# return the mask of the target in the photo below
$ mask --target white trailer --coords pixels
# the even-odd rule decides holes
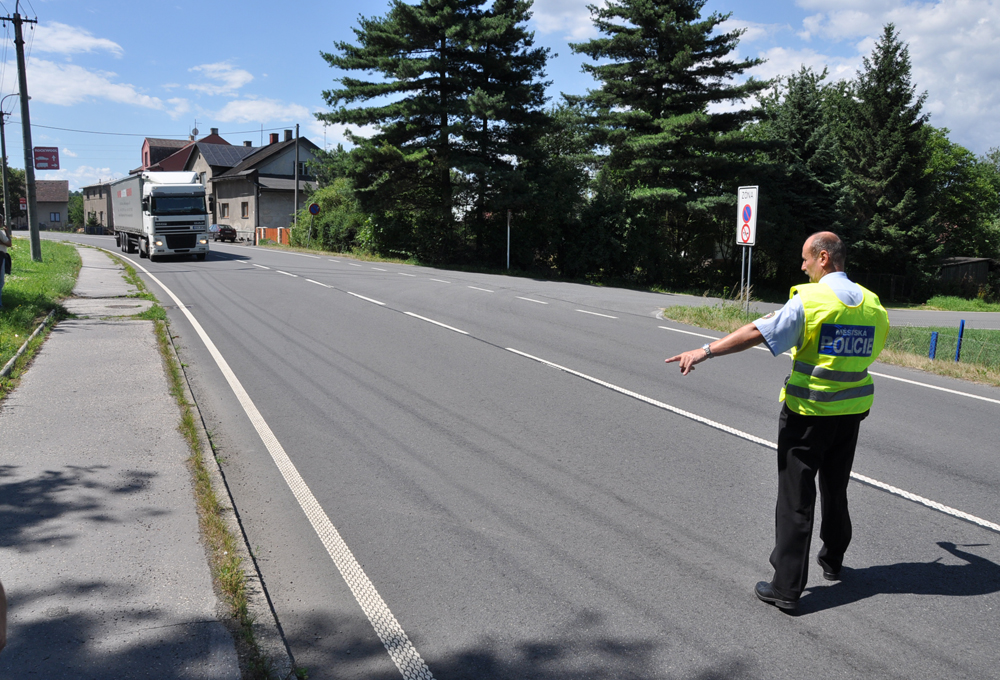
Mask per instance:
[[[209,214],[207,214],[205,189],[194,172],[141,172],[110,184],[116,242],[123,252],[130,253],[139,252],[140,257],[156,258],[161,256],[186,254],[204,260],[209,250],[208,237]]]

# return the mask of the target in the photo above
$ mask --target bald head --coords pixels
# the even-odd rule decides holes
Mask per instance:
[[[844,271],[846,259],[846,246],[838,236],[832,232],[826,231],[814,233],[808,238],[803,246],[802,255],[802,270],[808,274],[811,282],[815,283],[828,273]]]

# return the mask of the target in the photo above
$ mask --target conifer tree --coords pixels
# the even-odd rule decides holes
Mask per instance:
[[[714,13],[702,19],[703,0],[613,0],[589,7],[600,37],[570,46],[596,61],[583,67],[601,84],[582,99],[592,108],[598,133],[595,141],[608,149],[604,167],[605,180],[619,187],[631,204],[629,226],[620,234],[642,279],[664,279],[666,259],[683,255],[694,261],[711,255],[714,248],[713,212],[723,205],[733,205],[740,167],[740,153],[746,148],[738,130],[756,115],[752,110],[731,107],[753,97],[767,85],[752,78],[739,83],[733,80],[761,61],[756,59],[735,60],[730,57],[742,31],[718,32],[718,26],[730,16]]]
[[[905,272],[917,282],[927,282],[934,267],[940,246],[934,232],[929,198],[931,191],[927,169],[929,157],[927,115],[921,112],[927,93],[917,95],[911,80],[911,65],[907,46],[900,39],[892,23],[886,25],[870,58],[865,58],[856,79],[845,89],[836,106],[840,121],[838,132],[845,169],[845,179],[852,202],[852,221],[847,230],[850,243],[850,268],[861,271],[898,274]]]

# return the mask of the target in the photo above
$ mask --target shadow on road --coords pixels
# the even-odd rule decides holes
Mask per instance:
[[[908,562],[857,569],[843,568],[842,581],[833,585],[810,588],[807,595],[801,599],[796,614],[803,615],[849,604],[880,594],[905,594],[965,597],[984,595],[1000,591],[1000,565],[972,553],[962,550],[952,542],[937,542],[938,546],[957,558],[965,560],[966,564],[950,565],[941,563],[939,558],[928,563]],[[977,544],[961,547],[978,547],[985,544]]]

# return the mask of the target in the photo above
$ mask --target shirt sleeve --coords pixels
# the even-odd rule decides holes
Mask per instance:
[[[762,335],[765,343],[775,357],[795,347],[800,347],[803,339],[805,314],[803,305],[797,293],[779,310],[768,314],[753,322]]]

